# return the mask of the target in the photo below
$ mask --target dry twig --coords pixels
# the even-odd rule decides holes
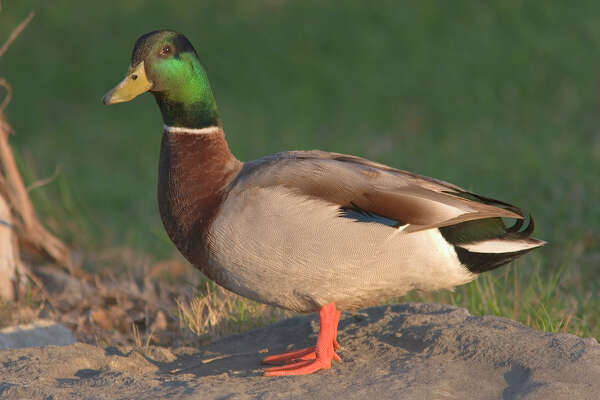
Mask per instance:
[[[7,138],[12,130],[1,111],[0,110],[0,159],[5,187],[0,188],[0,192],[6,199],[10,205],[16,220],[12,222],[19,228],[17,232],[20,241],[39,249],[64,266],[72,272],[73,266],[70,251],[65,244],[43,227],[37,218],[26,188],[20,175]]]
[[[0,78],[0,87],[4,89],[4,96],[0,104],[0,197],[7,203],[10,223],[11,236],[14,232],[21,246],[13,245],[13,274],[9,274],[3,277],[13,281],[18,278],[13,276],[16,271],[23,276],[27,276],[31,279],[32,274],[28,272],[18,257],[18,248],[23,247],[35,249],[51,258],[61,265],[65,267],[72,273],[76,273],[80,269],[74,267],[70,249],[59,239],[44,228],[37,218],[31,201],[16,164],[9,142],[9,136],[13,131],[4,114],[5,109],[11,100],[12,94],[11,86],[4,78]],[[12,32],[7,40],[0,48],[0,58],[34,17],[35,13],[31,12]],[[15,297],[10,295],[10,291],[6,291],[5,297]],[[33,281],[38,285],[41,283]]]
[[[0,57],[5,53],[12,43],[28,25],[35,15],[35,12],[30,12],[28,16],[14,29],[7,40],[0,49]]]

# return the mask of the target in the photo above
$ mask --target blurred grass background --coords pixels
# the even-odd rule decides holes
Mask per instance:
[[[134,41],[142,33],[165,27],[183,32],[195,46],[211,80],[231,147],[241,161],[282,150],[315,148],[357,155],[455,183],[473,191],[519,205],[536,217],[536,237],[549,241],[548,246],[518,262],[519,278],[513,277],[514,267],[499,272],[444,299],[465,306],[473,302],[469,289],[487,293],[497,282],[506,282],[505,306],[479,310],[514,317],[519,302],[510,293],[540,284],[543,295],[532,295],[560,321],[576,319],[579,334],[599,336],[600,205],[600,133],[599,129],[600,3],[590,1],[573,4],[557,1],[538,3],[510,0],[495,4],[460,1],[382,2],[342,1],[187,1],[169,2],[130,0],[107,2],[7,0],[0,15],[0,37],[4,38],[33,9],[38,15],[0,61],[0,73],[13,85],[14,97],[6,112],[17,133],[12,141],[29,182],[60,172],[50,185],[31,191],[36,207],[49,226],[78,247],[93,251],[113,246],[134,248],[157,259],[171,257],[175,252],[160,224],[155,197],[158,154],[162,120],[150,94],[131,103],[106,108],[99,98],[124,76]]]

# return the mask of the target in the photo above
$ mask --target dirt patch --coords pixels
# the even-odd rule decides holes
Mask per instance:
[[[234,335],[203,347],[169,349],[151,346],[141,350],[130,347],[98,347],[80,343],[69,346],[0,351],[3,372],[0,381],[0,397],[9,399],[28,398],[84,398],[105,399],[128,398],[269,399],[363,399],[373,395],[380,399],[414,398],[481,399],[593,399],[600,391],[600,345],[593,339],[584,339],[571,335],[539,332],[512,321],[495,317],[472,317],[464,309],[443,305],[409,303],[398,305],[370,308],[354,314],[343,314],[340,326],[341,355],[343,362],[334,364],[332,369],[308,376],[268,378],[261,376],[260,360],[266,354],[309,345],[316,339],[317,327],[315,316],[296,317],[241,335]]]

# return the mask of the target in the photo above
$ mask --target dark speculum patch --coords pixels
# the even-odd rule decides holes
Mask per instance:
[[[384,224],[385,225],[396,228],[406,225],[406,223],[392,219],[370,212],[359,207],[356,204],[352,203],[352,207],[340,207],[340,217],[352,219],[358,222],[367,222]]]

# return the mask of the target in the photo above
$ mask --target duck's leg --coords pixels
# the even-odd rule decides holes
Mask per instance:
[[[317,346],[310,346],[310,347],[279,354],[266,357],[262,360],[262,364],[279,365],[294,363],[300,361],[312,360],[316,359],[316,350]],[[332,325],[335,327],[333,338],[333,347],[335,351],[341,348],[336,338],[337,336],[337,328],[339,320],[342,311],[336,310],[335,313],[335,319]],[[341,358],[334,352],[333,357],[334,361],[342,362]]]
[[[320,330],[318,336],[316,345],[303,349],[266,357],[262,362],[265,364],[285,364],[281,366],[266,368],[263,373],[267,376],[294,375],[300,375],[309,374],[322,369],[328,369],[331,365],[331,360],[342,361],[334,350],[340,348],[336,339],[338,322],[340,317],[340,311],[336,310],[335,303],[329,303],[321,308],[319,312],[320,324]]]

